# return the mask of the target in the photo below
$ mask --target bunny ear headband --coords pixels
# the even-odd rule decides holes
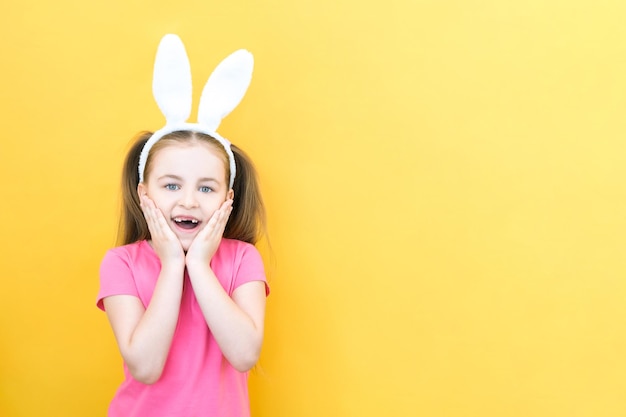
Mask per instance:
[[[144,182],[144,172],[149,152],[153,145],[164,136],[175,131],[191,131],[207,134],[219,141],[228,155],[230,167],[229,185],[232,190],[236,171],[235,161],[230,142],[215,132],[222,119],[226,116],[239,104],[246,92],[250,83],[253,69],[253,56],[247,51],[242,49],[236,51],[223,60],[211,74],[204,88],[200,99],[197,123],[186,123],[191,113],[192,98],[191,69],[184,45],[179,37],[169,33],[162,38],[156,55],[153,79],[153,94],[158,105],[166,120],[165,126],[154,133],[143,147],[140,157],[138,169],[140,182]]]

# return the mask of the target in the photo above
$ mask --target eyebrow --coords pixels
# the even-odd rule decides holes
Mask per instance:
[[[181,177],[171,174],[165,174],[167,175],[163,175],[157,179],[160,180],[169,178],[181,181],[182,179]]]
[[[173,179],[179,181],[183,181],[183,178],[179,176],[172,174],[167,174],[158,178],[158,180],[169,179]],[[198,182],[212,182],[219,183],[219,181],[213,178],[209,177],[202,177],[204,178],[200,178]]]

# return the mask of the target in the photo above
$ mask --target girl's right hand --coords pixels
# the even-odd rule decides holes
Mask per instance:
[[[151,243],[153,248],[157,254],[162,264],[169,262],[176,262],[184,264],[185,260],[185,255],[181,243],[170,227],[167,223],[161,211],[156,206],[152,200],[146,195],[140,196],[141,207],[151,235]]]

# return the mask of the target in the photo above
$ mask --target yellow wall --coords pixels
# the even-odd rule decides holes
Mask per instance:
[[[373,2],[350,0],[300,1],[125,1],[90,2],[33,0],[3,4],[0,14],[0,109],[3,125],[0,153],[1,196],[0,327],[0,416],[101,417],[121,377],[120,360],[105,316],[94,307],[99,263],[104,251],[114,244],[119,170],[129,139],[138,130],[160,128],[162,119],[150,91],[154,51],[163,33],[177,32],[186,43],[192,64],[196,96],[214,65],[231,51],[244,46],[256,55],[256,71],[248,95],[219,131],[247,150],[258,164],[269,210],[273,257],[263,250],[271,270],[272,290],[268,306],[266,341],[259,371],[251,379],[252,409],[255,417],[358,416],[553,417],[626,415],[626,183],[626,3],[622,0],[396,0]]]

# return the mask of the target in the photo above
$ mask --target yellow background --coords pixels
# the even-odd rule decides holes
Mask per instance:
[[[158,129],[164,121],[151,95],[151,74],[156,47],[163,33],[179,33],[190,55],[196,99],[213,66],[234,49],[246,47],[256,55],[254,82],[240,105],[218,130],[250,153],[258,166],[268,207],[272,252],[262,248],[271,277],[265,345],[259,368],[250,380],[253,417],[355,416],[514,417],[626,416],[626,138],[626,2],[619,0],[468,0],[178,1],[114,0],[95,2],[30,0],[3,4],[0,16],[0,109],[3,127],[0,142],[0,233],[0,415],[10,417],[38,416],[61,417],[102,416],[121,378],[121,363],[106,317],[94,307],[100,259],[115,242],[120,164],[131,137],[141,129]]]

